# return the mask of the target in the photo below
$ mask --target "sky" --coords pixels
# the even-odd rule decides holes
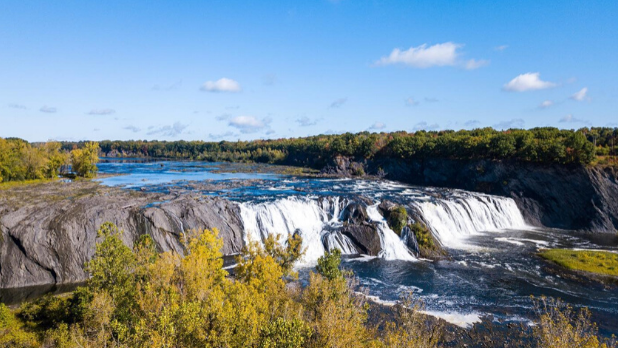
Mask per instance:
[[[470,1],[466,0],[388,1],[367,0],[207,1],[23,1],[1,0],[0,5],[0,137],[19,137],[31,141],[62,140],[202,140],[207,141],[264,139],[365,131],[468,129],[489,126],[500,129],[548,126],[573,129],[589,126],[618,126],[618,1]]]

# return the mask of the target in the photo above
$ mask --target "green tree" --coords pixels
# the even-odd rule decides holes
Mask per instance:
[[[338,268],[341,262],[341,251],[336,248],[331,251],[326,251],[325,254],[318,259],[316,269],[320,275],[330,280],[343,277],[342,271]]]
[[[77,175],[87,178],[91,178],[95,176],[98,170],[96,164],[98,163],[99,157],[98,158],[99,147],[98,143],[94,142],[89,142],[85,144],[83,148],[71,151],[71,162],[73,170]]]

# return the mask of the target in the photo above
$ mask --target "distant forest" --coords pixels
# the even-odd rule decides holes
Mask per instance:
[[[251,162],[311,167],[321,169],[338,156],[352,157],[355,161],[392,159],[407,161],[437,158],[464,160],[476,159],[509,160],[547,164],[573,164],[588,165],[617,163],[618,128],[584,128],[577,130],[562,130],[555,128],[514,129],[500,131],[489,128],[471,130],[376,133],[363,132],[354,134],[320,135],[310,137],[266,140],[206,142],[202,141],[149,141],[145,140],[113,141],[106,140],[98,143],[86,142],[60,142],[32,143],[16,138],[0,138],[0,182],[56,178],[61,170],[70,168],[79,175],[89,177],[96,173],[96,155],[116,157],[144,157],[233,162]]]
[[[575,164],[607,163],[609,156],[616,156],[615,144],[618,140],[618,128],[584,128],[577,130],[564,130],[546,127],[527,130],[515,129],[500,131],[488,128],[454,131],[429,131],[381,133],[362,132],[354,134],[348,133],[337,135],[319,135],[310,137],[268,140],[207,142],[201,141],[103,141],[99,143],[102,153],[107,156],[128,156],[187,159],[211,161],[251,162],[294,165],[321,168],[336,156],[349,156],[358,160],[387,159],[412,160],[432,158],[458,159],[462,160],[477,159],[504,159],[528,162],[544,163]],[[84,144],[65,142],[62,149],[69,150]]]

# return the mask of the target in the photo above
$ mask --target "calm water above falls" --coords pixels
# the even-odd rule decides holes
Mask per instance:
[[[257,179],[247,185],[215,191],[201,191],[206,195],[222,196],[240,202],[246,240],[258,240],[268,234],[285,234],[300,231],[307,249],[303,265],[310,267],[326,248],[337,247],[350,256],[345,259],[344,266],[354,271],[371,295],[382,301],[392,301],[411,290],[424,300],[428,312],[464,326],[479,320],[482,315],[493,315],[497,320],[528,321],[531,314],[530,295],[559,297],[573,305],[590,307],[603,333],[618,333],[618,289],[605,289],[597,284],[586,284],[565,279],[548,272],[545,263],[534,255],[540,247],[549,247],[618,250],[615,236],[605,237],[568,231],[533,228],[526,225],[514,202],[510,199],[458,190],[409,186],[393,182],[343,179],[311,179],[264,173],[258,174],[233,172],[225,173],[218,163],[176,162],[108,161],[99,165],[101,174],[126,174],[102,179],[103,184],[150,191],[162,191],[185,187],[188,181],[212,180],[219,181]],[[405,205],[418,213],[453,257],[449,260],[437,261],[419,260],[408,248],[403,240],[388,227],[377,209],[377,203],[386,199]],[[369,218],[377,227],[383,249],[377,257],[358,256],[359,252],[353,242],[336,231],[343,223],[341,214],[346,205],[360,197],[368,197],[367,210]],[[306,276],[311,267],[301,268],[301,274]]]

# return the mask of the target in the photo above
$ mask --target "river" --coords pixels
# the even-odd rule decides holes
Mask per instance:
[[[576,307],[588,307],[603,334],[618,333],[618,289],[605,287],[598,283],[577,281],[563,278],[535,254],[542,248],[598,249],[618,252],[616,237],[528,226],[513,199],[451,189],[412,186],[385,180],[314,178],[279,174],[275,171],[247,172],[245,167],[214,163],[173,161],[105,160],[98,166],[101,174],[122,174],[101,179],[102,184],[146,191],[163,191],[186,186],[188,182],[205,180],[222,181],[253,179],[250,184],[216,191],[201,191],[205,195],[218,195],[240,203],[245,240],[260,240],[269,234],[301,233],[307,253],[299,265],[301,279],[306,279],[317,259],[327,249],[337,247],[345,254],[343,266],[356,274],[361,284],[376,301],[388,304],[410,291],[424,301],[428,313],[463,327],[469,327],[487,315],[499,322],[532,323],[532,295],[558,297]],[[390,229],[376,207],[383,199],[395,202],[415,211],[449,253],[450,258],[434,261],[420,258],[411,250],[405,240]],[[369,221],[377,226],[382,250],[376,257],[365,256],[348,237],[338,232],[344,223],[342,213],[348,204],[365,201]]]

